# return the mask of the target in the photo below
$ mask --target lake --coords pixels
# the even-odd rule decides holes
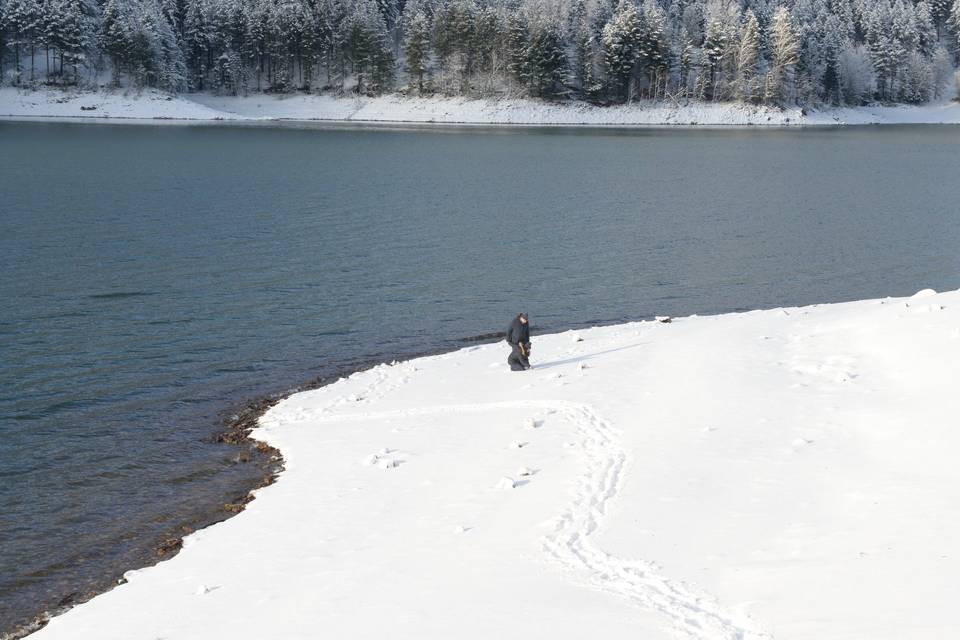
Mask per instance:
[[[237,460],[239,448],[206,443],[221,419],[245,400],[372,363],[463,346],[473,338],[502,330],[517,311],[528,310],[535,333],[668,315],[702,314],[913,293],[922,288],[955,289],[960,281],[960,127],[914,126],[831,129],[526,129],[460,128],[403,130],[284,126],[66,124],[0,122],[0,541],[0,634],[57,602],[102,588],[125,569],[152,562],[154,547],[167,536],[224,517],[222,505],[243,494],[264,475],[259,466]]]

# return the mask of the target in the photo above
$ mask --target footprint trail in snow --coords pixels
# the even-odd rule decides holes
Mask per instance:
[[[678,636],[698,640],[769,640],[771,636],[757,629],[752,619],[727,612],[711,597],[662,575],[653,563],[640,560],[618,558],[603,551],[591,538],[601,525],[610,501],[617,496],[623,482],[627,456],[619,441],[617,431],[588,404],[563,401],[505,401],[499,402],[430,406],[411,409],[318,416],[320,422],[356,422],[448,414],[485,412],[506,409],[527,409],[546,410],[570,422],[581,439],[579,447],[586,459],[586,472],[577,481],[574,499],[553,522],[553,530],[542,539],[542,547],[548,559],[585,585],[626,599],[645,609],[657,612],[665,618]],[[495,485],[501,489],[514,488],[517,482],[504,476]],[[522,425],[529,430],[531,421],[526,420]],[[512,443],[515,448],[521,441]],[[533,421],[539,426],[543,421]]]

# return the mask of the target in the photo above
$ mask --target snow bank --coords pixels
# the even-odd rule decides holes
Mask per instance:
[[[954,579],[960,569],[960,431],[955,427],[960,409],[960,291],[916,297],[628,324],[535,338],[535,368],[526,372],[509,372],[503,343],[371,369],[321,389],[297,394],[268,411],[254,435],[283,451],[287,468],[241,515],[187,537],[183,551],[170,561],[126,575],[129,582],[55,619],[34,636],[37,640],[336,638],[684,638],[723,640],[858,638],[925,640],[959,636]]]
[[[127,93],[119,91],[88,92],[84,91],[64,91],[53,89],[44,89],[33,91],[25,91],[3,86],[0,90],[0,117],[13,119],[36,118],[139,119],[211,120],[229,118],[230,116],[183,97],[172,96],[159,91],[149,90]]]
[[[629,105],[599,107],[579,102],[556,104],[524,99],[408,98],[394,95],[371,98],[339,98],[323,95],[300,95],[278,96],[258,94],[247,97],[225,97],[200,94],[169,96],[156,91],[130,92],[65,92],[54,90],[22,91],[7,87],[0,89],[0,117],[11,119],[48,118],[219,120],[272,120],[337,121],[365,123],[426,123],[447,124],[640,126],[651,125],[762,125],[767,126],[806,125],[922,123],[960,123],[960,103],[951,103],[917,106],[846,108],[805,113],[797,108],[784,110],[738,103],[660,102],[640,102]]]

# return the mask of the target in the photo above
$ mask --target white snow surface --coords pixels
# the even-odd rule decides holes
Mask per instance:
[[[834,109],[804,112],[797,108],[783,109],[739,103],[663,102],[642,101],[627,105],[600,107],[581,102],[551,103],[528,99],[415,98],[398,96],[340,98],[327,95],[300,94],[283,96],[256,94],[245,97],[231,97],[196,94],[168,95],[154,90],[134,91],[66,91],[47,89],[28,91],[5,87],[0,89],[0,119],[32,119],[36,118],[108,120],[250,121],[279,120],[433,124],[644,126],[667,125],[758,125],[767,126],[856,124],[939,123],[960,124],[960,102],[943,102],[919,106],[882,106]]]
[[[38,640],[405,638],[430,639],[610,638],[729,640],[943,639],[960,636],[955,584],[960,568],[960,433],[956,421],[960,412],[960,291],[921,296],[618,325],[571,332],[534,337],[534,369],[509,372],[503,342],[376,368],[282,401],[263,417],[253,436],[281,449],[287,468],[240,515],[186,537],[182,553],[153,567],[127,573],[128,582],[56,618],[30,638]]]

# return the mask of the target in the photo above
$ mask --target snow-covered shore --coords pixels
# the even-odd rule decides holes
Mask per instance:
[[[243,121],[286,120],[373,123],[588,126],[651,126],[660,125],[757,126],[926,123],[960,124],[960,103],[948,102],[919,106],[880,106],[803,112],[800,108],[782,109],[736,103],[704,103],[640,102],[629,105],[598,107],[583,103],[556,104],[524,99],[407,98],[394,95],[371,98],[340,98],[318,95],[223,97],[206,94],[169,95],[154,91],[65,92],[53,90],[24,91],[6,86],[0,89],[0,119],[82,119],[104,121],[114,120]]]
[[[960,362],[960,292],[903,298],[620,325],[534,337],[534,370],[510,373],[502,342],[375,368],[323,388],[294,395],[268,411],[252,435],[282,450],[287,468],[241,515],[187,537],[182,553],[166,563],[127,574],[129,582],[62,615],[32,637],[40,640],[334,638],[580,638],[811,639],[937,639],[958,636],[954,581],[960,567],[960,468],[957,464]]]

